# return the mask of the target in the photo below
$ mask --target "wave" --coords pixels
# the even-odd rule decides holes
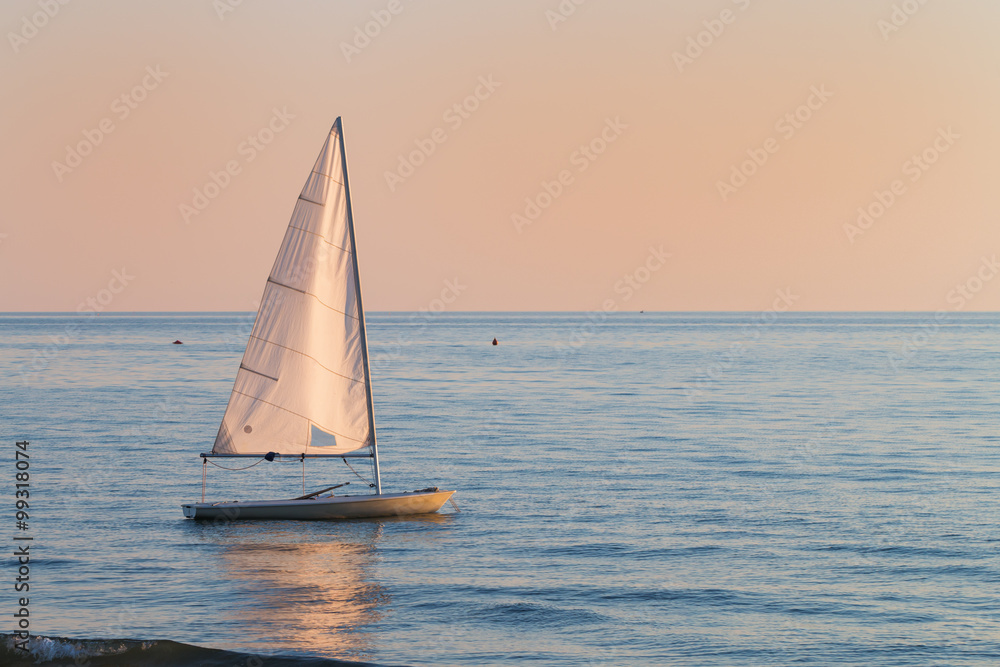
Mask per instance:
[[[40,636],[31,636],[27,652],[16,647],[14,634],[0,633],[0,664],[10,667],[45,666],[101,667],[105,666],[158,667],[184,666],[191,667],[376,667],[371,663],[343,661],[333,659],[304,656],[257,654],[201,647],[167,640],[99,639],[80,639]]]

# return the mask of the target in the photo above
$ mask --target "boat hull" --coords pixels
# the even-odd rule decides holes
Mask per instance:
[[[202,503],[190,503],[182,505],[185,517],[198,520],[329,520],[417,515],[437,512],[456,491],[430,491],[366,496],[348,496],[315,498],[300,500],[273,500]]]

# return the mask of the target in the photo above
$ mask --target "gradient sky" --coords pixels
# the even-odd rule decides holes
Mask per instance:
[[[344,119],[365,301],[369,310],[419,310],[459,283],[449,310],[687,310],[764,310],[780,291],[791,290],[795,310],[994,310],[1000,307],[1000,280],[992,257],[1000,251],[1000,128],[1000,4],[993,0],[816,0],[480,1],[382,0],[358,2],[234,0],[108,1],[7,0],[0,8],[1,146],[0,311],[75,311],[90,298],[115,311],[254,310],[297,196],[336,116]],[[426,146],[436,129],[441,143],[402,182],[386,178],[421,141]],[[238,170],[196,216],[182,213],[229,162]],[[754,154],[744,169],[752,174],[723,196],[719,185]],[[101,141],[68,170],[67,148],[89,140]],[[243,143],[269,126],[280,128],[259,151]],[[366,43],[355,36],[379,16],[384,23]],[[547,207],[527,225],[528,202],[540,197]],[[859,207],[883,214],[856,228]],[[601,154],[579,152],[591,142]]]

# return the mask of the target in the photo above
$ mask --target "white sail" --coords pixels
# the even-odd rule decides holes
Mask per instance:
[[[338,118],[297,201],[286,234],[266,284],[257,316],[212,453],[217,454],[339,454],[375,445],[364,326],[344,157],[341,123]],[[312,427],[332,435],[335,443],[320,447],[311,444]]]

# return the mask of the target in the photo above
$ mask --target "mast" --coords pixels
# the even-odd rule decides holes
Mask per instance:
[[[361,343],[369,421],[376,490],[376,495],[381,495],[381,487],[371,384],[370,369],[364,309],[362,298],[353,215],[347,165],[345,144],[341,117],[337,117],[334,126],[338,131],[346,200],[348,228],[353,252],[352,256],[355,282],[357,294]]]

